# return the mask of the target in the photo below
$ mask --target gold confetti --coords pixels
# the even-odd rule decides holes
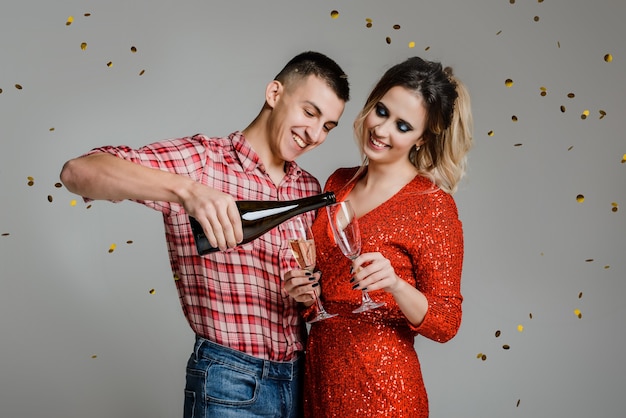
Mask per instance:
[[[91,357],[92,359],[96,359],[97,357],[97,355],[92,355]]]
[[[502,30],[499,30],[496,34],[496,35],[500,35],[502,32]]]
[[[72,199],[70,202],[70,206],[76,206],[77,202],[75,199]]]
[[[87,17],[91,16],[91,13],[88,12],[83,14],[85,15],[83,16]]]
[[[53,197],[52,195],[48,195],[47,199],[48,199],[49,202],[53,202]]]
[[[622,157],[621,163],[624,164],[622,163],[626,163],[626,155],[625,153]]]
[[[153,295],[154,293],[155,295],[155,289],[151,289],[150,288],[149,293]]]
[[[487,133],[489,137],[490,135],[491,137],[494,136],[494,131],[490,130],[492,131],[490,131]]]
[[[544,1],[542,0],[538,0],[538,3],[542,3]]]
[[[51,132],[56,130],[54,129],[56,128],[53,127],[49,128],[50,133]]]
[[[174,281],[177,281],[181,279],[178,277],[178,276],[174,275],[173,277]]]
[[[570,148],[569,146],[567,150],[569,151],[574,148],[572,147],[574,146],[570,146]]]
[[[3,90],[0,88],[0,94],[1,94]]]
[[[34,184],[34,178],[32,176],[28,176],[27,178],[28,182],[28,186],[33,186]]]
[[[139,76],[142,76],[145,72],[145,70],[141,70],[139,73]]]
[[[108,251],[109,253],[113,253],[114,252],[116,248],[116,244],[114,243],[112,244],[111,244]]]
[[[522,399],[518,399],[517,402],[516,407],[519,407],[521,400]]]
[[[524,328],[525,327],[521,324],[520,323],[517,327],[518,332],[523,332]]]
[[[561,112],[564,113],[565,113],[566,109],[567,108],[563,105],[561,105],[560,108]]]
[[[339,12],[336,10],[332,10],[330,14],[331,18],[336,19],[339,17]]]
[[[505,82],[505,86],[509,88],[513,86],[513,80],[511,79],[506,79]]]
[[[536,16],[532,19],[536,22],[538,22],[540,20],[539,16]]]
[[[599,115],[600,113],[599,119],[602,119],[607,115],[605,111],[603,110],[599,110]]]
[[[409,48],[413,48],[415,47],[415,43],[416,42],[413,41],[409,42],[408,46]]]
[[[514,115],[512,117],[512,121],[515,122],[519,121],[518,120],[518,117]]]
[[[617,202],[613,202],[611,203],[612,209],[611,207],[612,212],[617,212],[618,210],[618,204]]]
[[[582,314],[580,310],[579,309],[575,309],[574,312],[574,313],[579,319],[582,318]]]
[[[22,85],[18,84],[15,84],[15,88],[19,90],[22,90],[23,89]]]
[[[589,115],[590,114],[589,109],[588,111],[587,109],[583,111],[581,115],[581,119],[586,119]]]
[[[576,201],[579,203],[583,203],[585,199],[584,195],[580,194],[576,196]]]
[[[497,338],[500,337],[501,333],[500,329],[499,331],[498,329],[495,333],[495,337]]]
[[[533,319],[533,317],[532,313],[529,313],[529,318],[532,319]]]
[[[110,61],[106,64],[108,67],[112,67],[113,63]]]
[[[132,53],[136,53],[137,52],[137,48],[135,46],[131,46],[130,50],[131,50]]]
[[[3,236],[8,236],[11,234],[9,233],[2,233],[1,236],[5,237]]]
[[[484,361],[486,361],[487,357],[485,354],[482,354],[481,356],[481,360]]]
[[[393,27],[394,30],[398,30],[402,27],[398,24],[394,24]]]
[[[425,51],[429,51],[430,50],[430,46],[427,46],[425,49]]]
[[[133,241],[131,240],[127,240],[126,243],[130,245],[131,244],[133,244]]]
[[[80,46],[81,50],[83,50],[83,51],[87,49],[87,44],[86,42],[82,42]]]
[[[609,265],[605,265],[604,268],[605,269],[610,269],[610,266]]]
[[[515,4],[515,0],[509,0],[510,4]]]
[[[557,47],[560,48],[560,41],[557,41]]]
[[[608,62],[612,62],[613,58],[612,54],[609,53],[604,56],[604,61],[608,63]]]
[[[573,93],[568,93],[567,96],[569,98],[574,98],[575,96],[575,94]]]
[[[74,20],[74,17],[73,16],[69,16],[66,21],[66,26],[68,26],[72,24]]]
[[[54,187],[56,188],[60,188],[62,187],[62,183],[58,182],[56,183],[55,183]]]
[[[586,259],[585,262],[589,262],[587,263],[592,262],[595,260],[593,259]]]
[[[391,39],[390,37],[386,37],[386,42],[387,44],[391,44]]]
[[[542,87],[544,86],[540,87],[540,95],[543,97],[547,95],[547,91],[546,87]]]
[[[509,350],[510,348],[511,347],[507,344],[505,344],[501,347],[505,350]]]
[[[583,294],[582,290],[580,293],[579,291],[578,298],[581,299],[583,295]]]
[[[520,143],[517,143],[513,145],[516,147],[520,147],[524,144]]]

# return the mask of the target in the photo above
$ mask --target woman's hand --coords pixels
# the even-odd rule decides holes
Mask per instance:
[[[404,281],[397,276],[391,262],[379,252],[363,253],[354,260],[352,266],[352,276],[351,283],[354,290],[363,290],[372,291],[382,289],[392,294],[398,290]]]
[[[321,276],[321,272],[310,273],[304,270],[296,269],[287,272],[284,277],[283,286],[284,289],[292,298],[308,307],[314,303],[316,297],[319,297],[320,291],[319,284],[319,280]]]

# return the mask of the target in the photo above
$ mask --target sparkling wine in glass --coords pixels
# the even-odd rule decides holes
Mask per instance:
[[[300,268],[310,273],[314,272],[316,261],[316,256],[315,245],[313,235],[310,227],[301,216],[297,216],[286,224],[289,248],[290,248]],[[306,323],[311,323],[337,316],[326,312],[318,296],[314,293],[317,309],[317,315]]]
[[[353,209],[349,201],[343,201],[326,207],[330,225],[332,229],[335,241],[342,252],[348,259],[353,260],[360,255],[361,249],[361,240],[358,222]],[[362,304],[352,313],[359,313],[374,309],[385,305],[385,302],[374,302],[366,291],[362,290]]]

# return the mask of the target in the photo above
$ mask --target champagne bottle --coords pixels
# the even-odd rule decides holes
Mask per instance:
[[[334,191],[294,200],[282,201],[265,201],[241,200],[236,202],[241,218],[243,230],[243,241],[239,244],[245,244],[255,239],[291,218],[302,213],[320,208],[336,202]],[[204,255],[208,253],[219,251],[219,248],[212,247],[207,238],[200,223],[194,218],[190,216],[189,218],[197,250],[200,255]]]

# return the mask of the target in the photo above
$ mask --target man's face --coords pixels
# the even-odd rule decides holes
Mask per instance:
[[[325,82],[316,76],[311,75],[305,79],[295,82],[288,86],[281,85],[281,92],[277,95],[269,121],[270,140],[273,154],[285,161],[292,161],[302,154],[320,145],[326,138],[331,129],[336,127],[346,105]]]

